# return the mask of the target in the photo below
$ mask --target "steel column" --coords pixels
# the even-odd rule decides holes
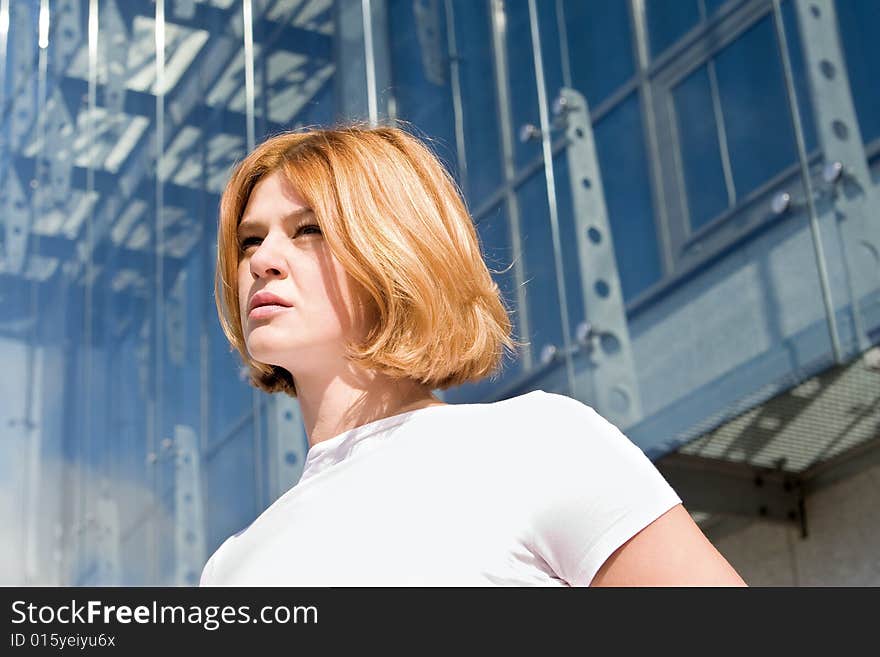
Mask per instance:
[[[836,218],[846,256],[844,264],[847,271],[856,350],[860,353],[871,345],[864,325],[862,303],[868,295],[880,286],[880,223],[875,215],[880,202],[880,197],[871,181],[840,40],[834,2],[830,0],[794,0],[819,141],[825,158],[825,180],[834,185],[830,203],[822,205],[823,213]],[[836,171],[835,163],[843,166]]]
[[[270,504],[297,483],[302,473],[308,449],[308,443],[302,424],[302,418],[299,402],[286,394],[275,394],[268,397],[267,404],[269,490]]]
[[[578,372],[576,384],[584,402],[595,406],[597,411],[621,428],[632,426],[642,418],[640,395],[633,359],[623,296],[619,277],[588,105],[586,99],[574,89],[563,88],[558,102],[566,120],[567,156],[586,321],[579,330],[578,340],[586,346],[591,366]]]
[[[503,0],[490,0],[489,8],[492,33],[492,56],[494,65],[499,133],[504,177],[504,201],[506,210],[513,256],[514,279],[516,290],[516,313],[518,317],[520,335],[527,336],[531,335],[521,234],[519,204],[513,182],[516,178],[514,159],[513,133],[513,123],[510,102],[510,93],[506,44],[506,18]],[[522,352],[522,366],[524,371],[530,371],[534,366],[531,344],[526,344]],[[475,219],[479,220],[480,216],[476,213]]]
[[[201,473],[198,437],[191,427],[184,425],[175,425],[175,514],[175,586],[193,586],[198,584],[199,576],[206,559],[204,513],[201,483]]]

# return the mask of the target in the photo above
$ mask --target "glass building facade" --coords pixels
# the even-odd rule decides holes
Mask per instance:
[[[472,213],[487,263],[513,312],[516,335],[530,344],[494,378],[437,393],[449,403],[490,402],[538,388],[579,398],[615,423],[652,458],[660,458],[740,413],[828,368],[851,362],[880,342],[880,3],[865,0],[0,0],[0,357],[4,366],[0,412],[0,584],[193,585],[212,550],[251,521],[298,479],[308,446],[295,400],[252,389],[219,326],[213,296],[218,200],[231,167],[262,139],[284,130],[351,120],[403,120],[430,145],[455,175]],[[830,436],[814,457],[833,455],[847,446]]]

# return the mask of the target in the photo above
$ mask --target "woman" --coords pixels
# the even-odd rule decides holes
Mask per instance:
[[[477,233],[452,178],[424,145],[399,128],[350,126],[339,129],[285,133],[267,140],[236,167],[221,200],[215,297],[225,334],[250,368],[252,384],[268,392],[282,392],[298,399],[310,447],[301,479],[244,530],[226,540],[207,562],[200,584],[308,586],[358,585],[741,585],[745,584],[702,534],[672,489],[640,449],[587,405],[568,397],[539,390],[495,403],[448,405],[431,392],[494,375],[506,350],[515,350],[510,318],[481,254]]]

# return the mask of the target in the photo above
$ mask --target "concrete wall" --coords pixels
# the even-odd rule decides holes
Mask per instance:
[[[751,586],[880,586],[880,465],[876,465],[840,482],[816,492],[806,499],[808,536],[803,540],[797,527],[758,521],[716,538],[710,529],[705,532],[716,547]]]

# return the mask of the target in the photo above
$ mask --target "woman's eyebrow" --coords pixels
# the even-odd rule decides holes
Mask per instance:
[[[257,226],[261,225],[261,222],[254,220],[244,220],[237,226],[237,233],[240,235]],[[288,221],[292,219],[296,219],[309,214],[313,212],[311,208],[306,207],[294,211],[283,217],[282,221]]]

